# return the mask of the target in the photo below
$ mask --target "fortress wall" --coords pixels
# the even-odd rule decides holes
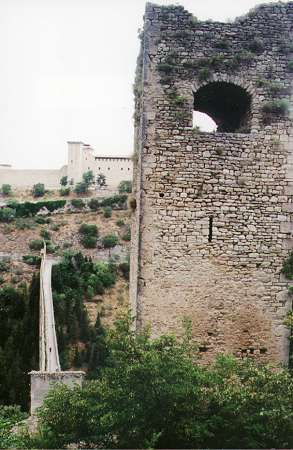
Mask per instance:
[[[277,113],[265,118],[262,108],[265,102],[277,99],[268,86],[276,82],[282,84],[277,98],[289,100],[292,108],[292,75],[288,69],[289,54],[284,49],[284,42],[291,42],[293,23],[293,3],[262,6],[238,22],[227,24],[205,22],[196,24],[190,14],[181,7],[164,7],[148,4],[145,17],[141,74],[142,83],[137,103],[138,164],[135,172],[137,209],[134,216],[133,229],[131,273],[131,302],[139,327],[150,323],[154,335],[169,332],[182,333],[182,319],[189,317],[193,324],[193,333],[204,361],[210,361],[218,352],[227,352],[239,356],[250,355],[265,361],[288,362],[288,331],[283,323],[292,302],[287,293],[287,284],[280,274],[282,264],[292,246],[293,152],[292,120]],[[200,133],[192,129],[194,95],[202,86],[224,81],[243,88],[251,97],[251,106],[245,132]],[[207,80],[200,77],[202,58],[212,58],[220,56],[218,61],[211,64]],[[235,56],[250,48],[257,38],[263,47],[234,61]],[[219,45],[225,41],[230,42],[227,48],[220,50]],[[160,64],[165,66],[163,71],[158,70]]]
[[[44,183],[46,188],[56,188],[60,187],[60,179],[63,175],[65,169],[63,168],[60,170],[50,170],[10,169],[0,169],[0,187],[3,184],[9,184],[13,187],[17,187],[21,188],[30,187],[37,183]]]
[[[68,165],[68,180],[73,179],[74,183],[82,181],[82,174],[91,169],[93,171],[95,178],[101,173],[106,176],[106,182],[110,189],[117,188],[120,182],[126,180],[132,181],[133,169],[133,164],[131,158],[107,157],[96,157],[94,154],[92,149],[80,142],[69,142]]]
[[[127,180],[128,181],[132,181],[133,173],[133,164],[131,159],[125,158],[120,158],[102,157],[104,158],[97,157],[95,160],[95,170],[96,174],[103,173],[106,177],[106,181],[108,186],[113,187],[117,187],[121,181]]]

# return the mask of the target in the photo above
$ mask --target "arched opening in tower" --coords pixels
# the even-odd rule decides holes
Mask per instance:
[[[250,115],[251,105],[251,97],[246,90],[241,87],[231,83],[223,82],[212,82],[202,87],[196,92],[194,94],[194,111],[207,114],[215,123],[218,132],[228,132],[249,133],[250,129],[251,113]]]
[[[193,128],[198,128],[199,131],[204,132],[213,132],[217,131],[217,125],[215,122],[208,114],[197,111],[193,111]]]

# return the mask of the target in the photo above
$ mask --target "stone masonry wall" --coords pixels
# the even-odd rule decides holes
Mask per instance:
[[[286,363],[288,359],[288,331],[283,323],[292,301],[287,294],[287,283],[280,273],[283,261],[292,247],[293,150],[292,119],[280,110],[264,114],[263,107],[269,102],[289,101],[292,108],[292,69],[293,3],[264,5],[232,23],[199,22],[180,6],[168,7],[147,4],[141,54],[139,59],[136,92],[136,138],[137,164],[135,172],[136,210],[133,216],[131,273],[131,303],[138,328],[150,323],[154,336],[169,331],[181,334],[183,318],[192,318],[194,337],[204,360],[209,361],[218,353],[225,352],[240,356],[249,355],[265,360]],[[233,133],[201,133],[191,127],[195,93],[201,88],[216,82],[225,82],[241,87],[251,98],[251,106],[246,126]]]

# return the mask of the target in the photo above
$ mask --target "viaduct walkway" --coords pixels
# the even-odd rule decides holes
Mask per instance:
[[[61,370],[60,365],[57,341],[55,325],[53,301],[52,292],[51,281],[52,267],[55,262],[51,259],[48,259],[46,255],[46,245],[43,251],[40,272],[40,346],[39,350],[40,366],[40,370],[44,372],[57,372]]]
[[[52,274],[52,266],[59,261],[47,258],[46,251],[46,246],[44,243],[44,248],[41,253],[42,258],[40,270],[40,309],[39,332],[39,371],[34,371],[30,372],[31,384],[31,413],[33,416],[36,410],[42,405],[44,399],[53,385],[60,382],[70,386],[77,384],[81,385],[84,377],[84,372],[80,371],[62,371],[60,365],[58,348],[55,325],[53,299],[51,282]]]

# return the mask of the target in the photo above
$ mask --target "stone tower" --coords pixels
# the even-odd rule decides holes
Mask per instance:
[[[262,360],[286,363],[288,359],[288,331],[283,323],[292,301],[287,294],[287,284],[280,273],[284,260],[293,246],[291,217],[293,212],[293,140],[291,119],[293,66],[293,2],[263,5],[231,23],[200,22],[182,7],[147,4],[136,76],[135,151],[136,159],[135,182],[136,209],[133,215],[131,277],[131,303],[138,327],[151,323],[153,335],[169,332],[181,333],[183,318],[192,319],[194,336],[204,360],[210,360],[221,351],[241,356],[253,355]],[[217,133],[204,133],[193,127],[193,111],[205,112],[218,124]]]

